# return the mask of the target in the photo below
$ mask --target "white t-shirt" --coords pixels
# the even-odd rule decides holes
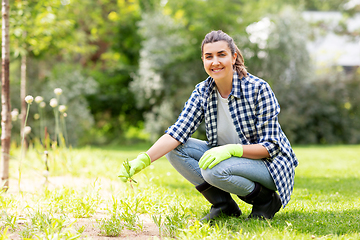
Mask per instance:
[[[218,143],[219,147],[220,145],[233,144],[239,144],[240,140],[235,128],[233,121],[230,114],[228,103],[228,99],[226,98],[222,98],[219,92],[217,91],[218,102],[217,123]]]

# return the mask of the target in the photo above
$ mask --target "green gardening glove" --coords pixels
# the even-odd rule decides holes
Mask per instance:
[[[140,153],[137,158],[131,161],[129,161],[129,166],[126,166],[123,164],[120,170],[119,176],[122,181],[125,182],[134,175],[139,172],[151,164],[151,160],[148,154],[146,153]]]
[[[240,157],[243,155],[243,148],[241,144],[228,144],[221,146],[215,147],[205,152],[199,161],[199,167],[205,170],[207,168],[211,169],[212,168],[216,165],[222,161],[227,159],[233,156]]]

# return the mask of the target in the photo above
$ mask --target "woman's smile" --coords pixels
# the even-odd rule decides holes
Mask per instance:
[[[219,69],[212,69],[212,71],[216,73],[219,72],[225,68],[221,68]]]

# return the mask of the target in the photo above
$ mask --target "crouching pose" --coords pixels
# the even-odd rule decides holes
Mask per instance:
[[[124,181],[136,173],[148,166],[154,161],[165,155],[176,170],[196,187],[199,192],[212,204],[210,211],[202,220],[212,220],[220,215],[241,216],[241,211],[230,193],[237,195],[243,201],[252,205],[252,211],[248,218],[272,219],[282,206],[286,207],[292,193],[294,183],[295,167],[299,164],[286,136],[279,125],[278,118],[280,108],[276,98],[268,83],[247,72],[242,55],[232,38],[222,31],[212,31],[205,36],[201,46],[203,66],[209,77],[198,84],[188,100],[176,122],[166,130],[165,134],[145,153],[141,153],[138,157],[130,162],[130,176],[122,167],[120,171],[120,178]],[[203,119],[205,122],[207,141],[202,141],[191,137]]]

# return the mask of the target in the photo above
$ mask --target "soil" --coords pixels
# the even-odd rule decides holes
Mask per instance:
[[[82,234],[82,238],[87,239],[110,239],[114,240],[117,239],[140,240],[150,240],[161,239],[159,235],[159,230],[149,215],[140,215],[139,217],[143,224],[143,229],[138,231],[134,231],[124,228],[122,231],[120,236],[114,237],[108,237],[100,235],[100,229],[97,220],[106,217],[106,212],[100,206],[99,209],[91,218],[78,218],[73,226],[74,230],[84,226],[85,228]],[[65,176],[60,177],[50,177],[48,183],[48,189],[60,188],[65,186],[69,186],[79,188],[93,185],[95,180]],[[31,179],[22,179],[21,184],[21,188],[22,192],[32,193],[38,191],[43,188],[44,178],[39,176]],[[19,194],[18,180],[12,179],[11,178],[8,193],[11,194]],[[106,192],[101,192],[102,199],[107,201],[107,197],[111,199],[111,193],[104,191]],[[97,182],[108,184],[116,185],[114,182],[112,183],[108,180],[98,179]],[[20,239],[19,235],[15,232],[11,233],[10,234],[10,239]]]

